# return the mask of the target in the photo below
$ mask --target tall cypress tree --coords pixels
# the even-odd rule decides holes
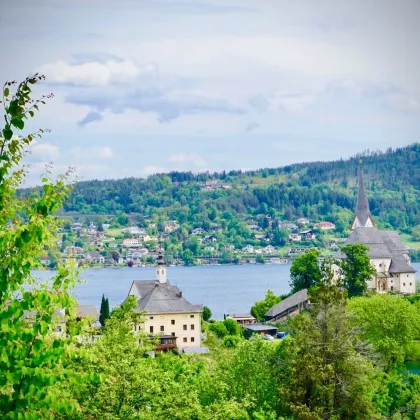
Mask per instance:
[[[104,318],[104,322],[108,319],[110,318],[110,313],[109,300],[107,297],[105,300],[105,305]]]
[[[100,310],[99,320],[102,326],[104,326],[106,318],[106,300],[103,293]],[[109,306],[108,308],[108,317],[109,315]]]

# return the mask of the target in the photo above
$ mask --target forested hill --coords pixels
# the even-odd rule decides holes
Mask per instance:
[[[134,213],[147,217],[160,216],[164,218],[177,220],[195,227],[210,225],[225,219],[244,219],[246,215],[269,214],[282,220],[292,220],[303,216],[315,221],[324,220],[342,224],[346,230],[354,210],[357,190],[357,167],[362,164],[371,210],[379,227],[392,227],[404,231],[420,223],[420,202],[418,193],[420,186],[420,143],[406,147],[379,152],[366,152],[346,160],[295,164],[278,168],[268,168],[246,172],[236,171],[194,174],[190,172],[175,172],[150,176],[146,179],[129,178],[114,180],[80,182],[76,185],[65,207],[66,212],[74,211],[84,213]]]

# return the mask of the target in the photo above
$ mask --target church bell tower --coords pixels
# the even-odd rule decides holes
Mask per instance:
[[[165,262],[162,248],[160,248],[158,252],[156,267],[156,279],[160,284],[167,283],[167,268]]]

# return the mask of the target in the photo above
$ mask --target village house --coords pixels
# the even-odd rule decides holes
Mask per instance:
[[[80,254],[84,252],[83,248],[76,246],[69,246],[65,248],[64,251],[65,254]]]
[[[124,239],[122,243],[122,246],[127,248],[132,247],[136,247],[141,245],[141,243],[138,239],[134,238],[126,238],[128,239]]]
[[[317,227],[321,229],[322,230],[334,230],[336,227],[334,223],[324,221],[315,224],[314,227]]]
[[[225,245],[224,248],[225,250],[229,251],[234,250],[235,246],[234,248],[234,245],[233,245],[227,244],[229,245]]]
[[[243,251],[248,253],[252,253],[254,252],[254,248],[253,246],[248,244],[249,245],[247,245],[242,249]]]
[[[136,226],[132,226],[124,228],[121,230],[124,234],[125,233],[133,235],[137,235],[143,233],[144,233],[144,229],[142,229]]]
[[[289,222],[279,221],[278,223],[278,227],[282,229],[294,230],[298,229],[298,226],[296,224]]]
[[[133,281],[128,295],[137,297],[137,306],[136,311],[141,312],[145,311],[145,322],[135,327],[136,330],[140,329],[150,334],[160,337],[160,345],[156,348],[159,350],[164,350],[172,348],[201,348],[201,315],[203,311],[203,306],[191,304],[184,298],[181,290],[176,286],[171,285],[167,277],[167,269],[161,249],[158,254],[155,280],[141,280]]]
[[[300,234],[306,240],[312,240],[316,238],[316,235],[314,231],[312,230],[301,231]]]
[[[164,222],[164,230],[165,232],[170,233],[179,228],[179,224],[177,221],[172,220]]]
[[[289,234],[288,239],[292,242],[296,242],[301,241],[302,238],[301,235],[300,235],[296,233],[291,233],[293,234]]]
[[[204,248],[204,251],[212,252],[215,251],[215,247],[211,246],[208,246]]]
[[[229,313],[226,317],[227,319],[231,319],[235,320],[238,324],[242,325],[251,324],[255,323],[256,320],[252,315],[248,314],[233,314],[229,315]]]
[[[368,284],[368,290],[380,293],[385,292],[397,292],[405,294],[414,294],[416,291],[416,270],[412,267],[407,247],[402,242],[397,232],[393,231],[379,231],[376,227],[370,211],[369,205],[365,190],[362,172],[359,169],[359,190],[356,208],[356,212],[351,227],[351,232],[348,238],[345,242],[345,245],[359,243],[367,246],[371,263],[375,269],[376,273]],[[335,258],[346,258],[340,251]]]
[[[74,231],[78,231],[82,229],[83,228],[83,224],[78,222],[76,222],[71,225],[71,230]]]
[[[248,229],[252,231],[261,231],[262,229],[259,225],[255,224],[250,224],[249,226],[248,224]]]
[[[106,231],[110,229],[110,224],[105,224],[107,223],[103,224],[102,223],[102,227],[104,231]]]
[[[211,230],[213,232],[221,232],[223,231],[222,227],[216,225],[216,226],[211,227],[210,231]]]
[[[276,249],[271,245],[269,245],[264,248],[264,253],[268,254],[272,254],[276,253]]]
[[[205,239],[208,242],[217,242],[217,238],[215,236],[211,235],[210,236],[206,236]]]
[[[191,231],[191,235],[201,235],[205,233],[205,230],[201,228],[196,228]]]

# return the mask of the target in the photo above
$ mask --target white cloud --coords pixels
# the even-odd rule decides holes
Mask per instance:
[[[146,165],[148,166],[143,167],[140,173],[141,177],[145,177],[158,173],[168,172],[168,169],[162,166],[152,165]]]
[[[71,64],[62,60],[41,66],[37,71],[47,76],[47,81],[51,83],[62,84],[68,84],[78,86],[107,86],[111,84],[132,83],[142,74],[153,74],[157,71],[155,66],[151,64],[146,64],[142,66],[137,65],[134,61],[128,60],[123,60],[109,59],[101,63],[94,60],[76,64]]]
[[[57,159],[60,155],[59,149],[57,146],[50,143],[40,143],[37,141],[33,141],[32,146],[29,150],[30,150],[31,157],[35,160],[39,160],[44,161],[50,159]]]
[[[306,108],[312,104],[316,100],[317,96],[315,95],[305,94],[283,93],[276,93],[268,97],[268,101],[272,110],[281,109],[290,112],[298,112]]]
[[[112,148],[106,146],[104,147],[92,147],[84,148],[80,147],[72,148],[69,152],[69,156],[75,159],[75,163],[95,159],[93,158],[107,159],[111,159],[114,155]]]
[[[186,165],[192,166],[190,165],[192,165],[199,170],[202,170],[208,168],[208,164],[202,157],[197,154],[193,153],[178,153],[169,157],[168,162],[181,165],[181,166]]]

